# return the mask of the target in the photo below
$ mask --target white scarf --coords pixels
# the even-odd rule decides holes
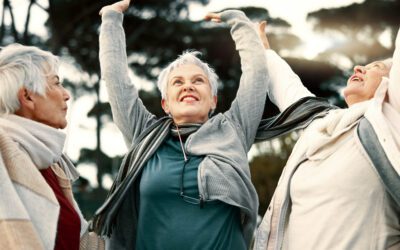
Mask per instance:
[[[67,156],[62,153],[66,136],[63,132],[44,124],[19,116],[10,114],[12,115],[2,115],[0,118],[0,128],[7,132],[8,135],[28,154],[35,165],[40,170],[45,169],[54,164],[58,163],[65,173],[68,178],[73,181],[79,177],[79,174],[70,160]]]
[[[312,124],[308,132],[307,138],[311,138],[312,143],[309,143],[306,152],[307,158],[311,160],[320,160],[325,159],[337,149],[340,136],[354,127],[358,123],[360,118],[364,115],[371,101],[365,101],[353,105],[346,109],[339,109],[333,110],[323,119],[315,121],[315,124]]]

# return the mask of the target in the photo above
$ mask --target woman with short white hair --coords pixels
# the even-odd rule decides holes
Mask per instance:
[[[102,76],[106,84],[115,123],[119,127],[130,150],[125,158],[106,202],[97,212],[93,222],[93,227],[96,232],[107,237],[111,249],[248,249],[255,229],[258,206],[257,194],[251,182],[247,153],[253,143],[256,131],[262,115],[266,96],[267,75],[265,71],[265,57],[258,52],[263,48],[253,25],[243,13],[238,11],[226,11],[219,14],[209,14],[206,18],[226,22],[231,28],[231,34],[241,57],[242,69],[242,76],[236,98],[228,111],[210,117],[217,104],[217,76],[209,66],[197,58],[198,52],[186,52],[164,69],[159,76],[158,86],[162,95],[161,105],[167,116],[158,119],[146,109],[139,97],[137,90],[128,77],[127,59],[124,33],[122,25],[123,13],[128,7],[130,1],[126,0],[103,8],[100,36],[100,61]]]
[[[78,173],[72,163],[63,153],[63,149],[66,135],[60,129],[65,128],[67,124],[66,115],[68,107],[67,102],[71,97],[63,86],[58,75],[59,59],[52,54],[35,47],[13,44],[2,48],[0,52],[0,186],[1,193],[0,210],[0,230],[1,234],[0,249],[74,249],[85,248],[89,245],[88,226],[73,198],[71,183],[79,177]],[[99,242],[96,236],[91,237],[92,248],[97,249]]]

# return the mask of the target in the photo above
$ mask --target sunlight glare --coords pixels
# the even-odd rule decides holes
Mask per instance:
[[[378,39],[379,41],[382,45],[383,46],[387,48],[391,48],[392,45],[391,32],[390,28],[386,28],[381,34]]]
[[[98,171],[96,166],[94,163],[90,164],[86,164],[86,163],[84,164],[79,164],[77,167],[77,169],[80,175],[81,176],[89,181],[91,187],[95,188],[98,187],[97,176],[97,171]]]

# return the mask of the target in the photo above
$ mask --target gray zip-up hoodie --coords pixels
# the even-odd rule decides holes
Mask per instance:
[[[231,33],[241,58],[242,76],[236,98],[228,111],[216,115],[203,124],[198,131],[190,135],[185,144],[185,150],[192,155],[205,156],[198,169],[198,186],[200,195],[206,200],[218,200],[240,208],[242,216],[243,235],[249,247],[255,229],[258,205],[258,198],[254,187],[251,182],[247,154],[253,142],[264,108],[268,78],[264,50],[257,33],[252,24],[242,12],[229,10],[222,13],[222,21],[226,22],[231,28]],[[114,11],[108,11],[103,14],[100,38],[100,60],[102,76],[106,83],[114,120],[121,131],[128,146],[138,137],[143,130],[156,121],[156,117],[145,108],[138,96],[138,92],[128,76],[125,36],[122,25],[123,15]],[[136,225],[135,220],[129,221],[130,214],[124,214],[124,224],[130,227],[116,227],[111,236],[110,248],[125,248],[134,249]]]

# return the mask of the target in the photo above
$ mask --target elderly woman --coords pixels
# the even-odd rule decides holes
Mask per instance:
[[[232,35],[240,54],[243,74],[237,96],[228,112],[209,117],[217,105],[217,76],[209,66],[196,57],[196,52],[184,53],[161,72],[157,83],[162,95],[161,105],[168,116],[158,119],[145,108],[138,96],[138,92],[128,76],[124,34],[122,24],[122,12],[128,8],[129,1],[122,1],[102,9],[102,23],[100,35],[100,61],[103,77],[106,83],[114,119],[124,136],[126,143],[131,149],[124,161],[107,201],[98,211],[93,222],[93,227],[96,232],[109,237],[109,247],[113,249],[248,249],[255,229],[258,203],[256,192],[251,182],[247,154],[253,142],[258,124],[261,118],[266,95],[265,91],[267,79],[265,55],[259,53],[263,48],[257,33],[252,24],[240,11],[227,11],[220,14],[210,14],[206,18],[227,22],[232,28]]]
[[[1,193],[0,212],[0,249],[79,249],[80,245],[85,248],[88,243],[87,223],[84,219],[73,197],[71,190],[71,182],[79,177],[73,165],[62,152],[66,135],[58,129],[66,128],[67,102],[70,96],[61,83],[57,73],[58,67],[58,58],[51,53],[32,47],[14,44],[3,48],[0,52],[0,186]]]
[[[271,99],[286,116],[281,115],[282,120],[269,127],[277,127],[306,128],[294,148],[285,167],[272,200],[257,233],[255,249],[400,249],[400,92],[400,34],[397,35],[395,52],[392,60],[375,61],[365,66],[355,66],[353,75],[348,79],[344,94],[348,109],[335,109],[324,104],[323,112],[302,120],[301,124],[292,122],[294,117],[301,117],[308,112],[302,106],[305,101],[315,103],[308,106],[313,109],[321,103],[302,84],[299,78],[281,58],[269,48],[268,42],[261,24],[261,36],[265,44],[268,72],[272,83],[268,89]]]

